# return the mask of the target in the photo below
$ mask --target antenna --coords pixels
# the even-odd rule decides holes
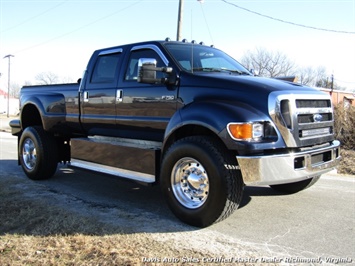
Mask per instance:
[[[191,9],[191,41],[192,39],[191,44],[191,73],[194,73],[194,48],[193,33],[193,13]]]
[[[191,61],[192,67],[191,68],[193,74],[194,71],[194,43],[192,43],[191,46]]]
[[[201,10],[205,21],[205,25],[206,24],[209,35],[212,42],[213,44],[214,42],[214,41],[212,37],[212,36],[208,23],[204,10],[203,5],[202,5],[204,2],[204,0],[196,0],[201,3],[200,4]]]

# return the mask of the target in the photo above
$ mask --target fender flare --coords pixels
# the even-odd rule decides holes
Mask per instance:
[[[21,123],[23,128],[27,124],[22,122],[28,114],[25,114],[27,109],[31,105],[35,107],[39,113],[41,121],[43,128],[47,131],[51,130],[56,124],[60,123],[64,123],[66,118],[65,104],[65,100],[63,95],[58,93],[53,93],[49,94],[42,94],[34,96],[32,94],[29,98],[23,97],[21,100]]]
[[[226,127],[228,123],[233,122],[267,121],[271,118],[250,105],[241,102],[219,101],[200,101],[198,102],[194,102],[179,109],[170,120],[165,132],[164,138],[163,149],[164,151],[166,144],[176,131],[183,127],[191,125],[204,127],[219,137],[227,145],[231,140],[226,131]]]

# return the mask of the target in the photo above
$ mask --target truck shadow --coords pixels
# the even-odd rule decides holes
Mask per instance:
[[[95,173],[75,168],[70,168],[66,166],[58,167],[57,173],[50,180],[34,181],[28,179],[14,160],[1,160],[0,187],[0,235],[7,234],[56,235],[80,234],[101,235],[121,233],[127,234],[140,233],[183,232],[199,230],[199,228],[187,225],[179,221],[170,211],[163,197],[159,186],[145,186],[131,181],[102,174]],[[245,208],[253,197],[269,195],[279,195],[269,188],[265,187],[246,187],[243,200],[240,208]]]
[[[253,197],[259,197],[278,196],[282,196],[286,194],[284,194],[274,190],[268,186],[246,186],[244,189],[242,202],[240,203],[239,208],[240,209],[247,206],[252,200]]]

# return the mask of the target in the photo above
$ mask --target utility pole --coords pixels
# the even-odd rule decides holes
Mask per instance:
[[[176,36],[177,41],[181,41],[182,37],[181,39],[182,24],[183,18],[184,0],[179,0],[179,8],[178,13],[177,30],[177,38]],[[197,0],[198,2],[203,3],[204,3],[204,0]]]
[[[331,90],[333,90],[334,86],[334,76],[332,73],[331,78]]]
[[[10,94],[10,61],[11,57],[14,57],[14,55],[9,54],[5,56],[4,57],[4,58],[8,58],[8,85],[7,106],[7,116],[9,119],[9,110],[10,100],[9,102]]]
[[[330,95],[332,95],[334,87],[334,76],[332,73],[331,78],[331,88]]]
[[[179,0],[179,9],[178,13],[177,30],[177,41],[180,41],[181,39],[182,20],[183,16],[183,8],[184,0]]]

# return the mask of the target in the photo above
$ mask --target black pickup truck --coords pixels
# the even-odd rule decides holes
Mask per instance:
[[[179,219],[194,226],[204,227],[227,218],[240,204],[244,185],[270,185],[273,189],[286,193],[295,193],[312,185],[319,179],[320,175],[333,169],[340,161],[339,143],[334,137],[333,109],[329,95],[311,88],[288,82],[254,76],[240,64],[222,51],[204,44],[172,41],[168,40],[137,43],[98,50],[93,53],[82,78],[78,84],[35,86],[22,87],[20,101],[20,120],[11,120],[12,134],[18,136],[18,153],[19,163],[28,177],[35,180],[50,178],[56,171],[59,162],[149,184],[159,184],[170,208]]]

